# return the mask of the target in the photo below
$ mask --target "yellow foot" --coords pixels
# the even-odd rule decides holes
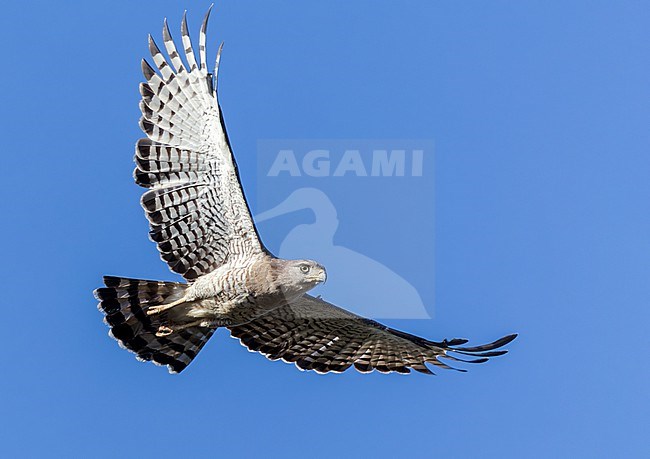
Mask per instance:
[[[173,333],[175,331],[171,328],[163,325],[161,325],[156,333],[157,338],[158,337],[162,337],[167,336]]]

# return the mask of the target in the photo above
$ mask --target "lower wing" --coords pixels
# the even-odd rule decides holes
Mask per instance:
[[[516,338],[516,334],[506,336],[492,343],[478,346],[462,347],[467,341],[462,338],[435,342],[387,327],[375,321],[358,316],[318,298],[305,295],[293,302],[244,324],[229,328],[232,336],[239,339],[249,350],[259,352],[272,360],[280,359],[292,363],[302,370],[313,370],[319,373],[342,372],[353,366],[360,372],[370,372],[374,370],[385,373],[389,372],[410,373],[411,369],[428,374],[433,374],[426,364],[447,369],[466,370],[454,368],[444,363],[441,359],[470,363],[482,363],[493,357],[505,354],[508,350],[498,350]]]

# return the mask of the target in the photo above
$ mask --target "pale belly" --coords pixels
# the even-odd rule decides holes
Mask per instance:
[[[262,295],[250,289],[251,281],[249,283],[250,267],[240,263],[238,264],[227,264],[197,280],[187,289],[183,299],[186,307],[185,312],[186,316],[198,320],[202,319],[215,326],[224,326],[235,325],[247,322],[281,305],[281,298],[274,295]]]

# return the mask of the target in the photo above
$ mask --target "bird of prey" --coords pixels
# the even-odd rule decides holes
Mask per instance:
[[[167,366],[171,373],[179,373],[187,367],[218,328],[223,326],[249,350],[260,352],[270,359],[294,363],[300,369],[323,373],[344,371],[352,366],[360,372],[408,373],[413,370],[432,375],[431,367],[450,368],[443,360],[478,363],[508,352],[500,349],[517,336],[509,335],[489,344],[463,347],[467,339],[432,341],[403,332],[351,313],[307,292],[327,278],[325,268],[313,260],[283,260],[272,255],[261,242],[244,195],[217,96],[217,75],[222,46],[218,50],[214,73],[209,73],[206,61],[206,33],[209,9],[201,26],[197,61],[184,14],[181,26],[182,48],[176,48],[166,21],[162,33],[167,59],[149,35],[149,45],[153,66],[143,59],[142,69],[146,82],[140,84],[141,128],[147,135],[136,143],[134,177],[137,184],[147,189],[140,200],[150,225],[150,238],[156,243],[161,256],[173,272],[180,274],[188,283],[143,280],[104,276],[104,286],[94,292],[112,337],[141,360]]]

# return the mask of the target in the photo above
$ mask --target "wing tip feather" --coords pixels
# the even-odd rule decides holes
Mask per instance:
[[[189,30],[187,24],[187,10],[184,10],[184,11],[181,23],[181,33],[184,35],[189,35]]]
[[[141,58],[141,68],[143,75],[148,82],[156,73],[152,66],[149,63],[145,58]]]
[[[201,27],[201,32],[205,34],[207,30],[208,21],[210,16],[210,14],[214,6],[213,2],[209,7],[204,17]]]

